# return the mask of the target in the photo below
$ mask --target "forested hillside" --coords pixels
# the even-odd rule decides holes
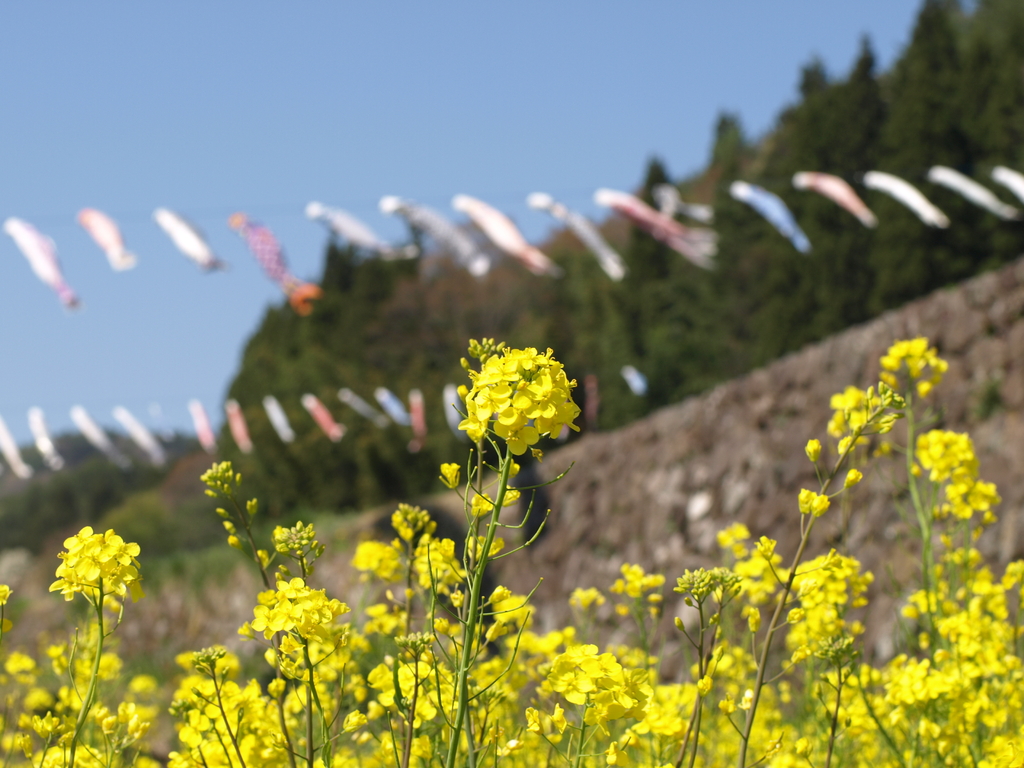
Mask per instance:
[[[459,460],[464,451],[445,424],[441,398],[443,384],[465,380],[458,362],[469,337],[493,336],[519,346],[553,347],[580,384],[577,400],[585,404],[584,377],[595,375],[601,396],[596,428],[611,429],[922,294],[1007,262],[1024,251],[1024,223],[1001,220],[924,177],[933,164],[949,165],[993,188],[1009,203],[1011,196],[988,179],[994,165],[1024,170],[1024,4],[1010,0],[982,0],[968,13],[952,2],[925,2],[908,47],[889,73],[878,73],[869,40],[848,72],[840,76],[811,61],[802,73],[799,101],[784,111],[768,136],[750,139],[735,115],[720,116],[707,169],[692,178],[675,179],[657,159],[650,161],[638,193],[649,202],[655,183],[676,182],[684,199],[713,204],[720,241],[716,269],[703,272],[654,239],[614,218],[603,223],[604,233],[623,255],[630,272],[620,284],[611,281],[571,233],[558,232],[541,248],[566,271],[560,279],[533,276],[506,260],[482,280],[472,277],[435,252],[414,263],[371,260],[331,242],[326,249],[322,300],[310,317],[298,317],[286,307],[271,310],[248,344],[229,394],[243,404],[257,449],[251,456],[239,456],[226,432],[220,443],[276,512],[306,507],[343,509],[432,490],[440,461]],[[379,431],[339,403],[336,391],[345,385],[370,401],[376,386],[386,386],[403,397],[415,386],[426,396],[429,437],[422,453],[408,453],[409,430],[395,426]],[[814,246],[810,255],[800,254],[763,219],[728,194],[729,183],[738,178],[758,184],[784,198]],[[829,200],[791,187],[792,173],[806,169],[836,174],[850,181],[881,221],[872,231]],[[894,173],[916,185],[953,220],[947,230],[927,228],[908,208],[859,184],[865,170]],[[305,391],[314,393],[348,424],[349,433],[334,445],[314,428],[298,400]],[[273,432],[260,406],[264,394],[275,394],[299,429],[296,443],[284,445]],[[631,394],[619,372],[627,363],[645,373],[651,386],[644,398]]]

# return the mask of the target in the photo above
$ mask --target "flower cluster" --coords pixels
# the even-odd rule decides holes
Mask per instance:
[[[939,384],[948,368],[948,362],[938,356],[937,348],[929,345],[928,339],[921,337],[910,340],[897,340],[880,360],[883,371],[879,377],[891,387],[895,388],[899,386],[896,373],[905,366],[910,382],[915,385],[917,393],[920,397],[925,397]]]
[[[535,348],[507,349],[483,359],[481,371],[468,371],[474,386],[461,392],[467,411],[466,417],[459,426],[475,441],[480,441],[490,428],[506,442],[514,455],[521,455],[543,435],[557,436],[565,425],[578,431],[573,421],[581,412],[572,399],[571,391],[576,385],[575,380],[568,380],[561,364],[554,359],[552,349],[541,355]]]
[[[546,683],[551,690],[561,694],[569,703],[586,706],[584,724],[598,726],[606,732],[608,721],[626,718],[640,719],[644,718],[646,701],[654,694],[648,682],[646,670],[627,671],[611,653],[599,653],[596,645],[574,645],[553,659]]]
[[[86,526],[77,534],[64,541],[65,551],[58,554],[63,563],[56,570],[57,579],[50,587],[50,591],[60,591],[66,600],[71,601],[76,593],[82,593],[93,602],[110,594],[122,599],[129,592],[134,602],[143,597],[137,557],[141,551],[136,543],[127,543],[111,529],[102,534],[94,532],[91,526]]]
[[[297,577],[287,581],[278,581],[277,589],[260,593],[259,604],[254,609],[254,618],[250,625],[253,631],[263,633],[268,640],[277,632],[294,632],[306,640],[316,638],[322,640],[327,640],[327,629],[337,617],[351,610],[337,599],[327,599],[324,589],[310,589],[302,578]]]
[[[1024,594],[1024,561],[1012,562],[999,576],[971,545],[999,499],[995,487],[978,479],[979,463],[969,436],[938,430],[916,435],[914,418],[907,419],[908,471],[903,504],[917,513],[904,518],[919,537],[907,550],[921,553],[920,582],[909,589],[892,658],[880,661],[863,648],[858,612],[866,603],[873,576],[847,551],[812,555],[814,525],[833,505],[857,516],[849,491],[869,470],[869,461],[848,468],[854,441],[889,430],[905,404],[890,375],[875,389],[848,389],[834,398],[832,425],[840,442],[835,462],[823,462],[821,442],[811,439],[805,449],[821,485],[801,491],[790,517],[793,530],[774,539],[734,522],[717,536],[726,566],[684,570],[667,605],[662,594],[666,577],[633,562],[622,564],[609,591],[621,601],[615,612],[595,609],[606,600],[601,591],[580,585],[569,600],[580,623],[542,632],[532,623],[530,599],[483,578],[488,559],[516,554],[521,540],[506,550],[495,500],[512,498],[513,443],[560,423],[571,386],[547,354],[510,350],[487,339],[470,350],[485,365],[465,399],[479,433],[517,431],[495,468],[481,456],[465,464],[465,543],[439,538],[428,511],[403,504],[393,513],[391,541],[363,541],[352,562],[365,578],[362,614],[350,624],[339,621],[349,608],[311,584],[312,563],[324,550],[310,525],[275,528],[269,550],[256,550],[255,500],[241,507],[234,501],[240,478],[226,462],[205,475],[211,494],[228,502],[233,541],[273,584],[267,567],[279,557],[300,564],[301,578],[278,566],[276,588],[259,593],[247,636],[261,634],[270,671],[245,681],[240,660],[220,646],[180,656],[183,669],[171,707],[179,731],[169,768],[345,768],[574,765],[701,766],[904,768],[909,765],[1020,768],[1024,763],[1024,641],[1020,615]],[[54,590],[92,598],[97,618],[71,642],[47,648],[41,662],[19,647],[0,657],[0,768],[158,768],[143,741],[157,710],[148,700],[158,685],[152,678],[134,678],[119,701],[108,694],[124,668],[108,641],[99,594],[121,596],[138,586],[137,546],[86,529],[68,541]],[[934,383],[946,367],[925,340],[896,343],[881,364],[888,375],[906,368],[911,384]],[[539,401],[544,365],[553,388],[565,387],[562,405]],[[460,466],[446,463],[439,472],[445,486],[458,487]],[[616,640],[604,646],[588,642],[596,630]],[[11,591],[0,585],[0,620]],[[835,547],[847,547],[856,537],[835,537]],[[662,623],[662,609],[679,612]]]
[[[982,513],[982,523],[989,524],[996,521],[991,509],[1001,501],[993,483],[983,481],[978,478],[978,462],[975,454],[973,442],[968,435],[942,430],[932,430],[919,436],[916,445],[915,456],[921,468],[926,471],[931,482],[939,484],[945,483],[946,502],[935,509],[935,516],[942,519],[951,515],[962,520],[970,519],[976,512]]]
[[[826,430],[832,437],[840,438],[839,453],[843,455],[856,435],[858,444],[864,442],[861,436],[869,434],[885,434],[891,431],[896,421],[903,416],[901,411],[905,406],[904,398],[883,380],[877,387],[868,387],[865,391],[848,385],[843,392],[832,395],[829,406],[835,410]],[[810,441],[805,449],[811,461],[816,461],[820,451],[820,443],[815,447],[816,441]]]

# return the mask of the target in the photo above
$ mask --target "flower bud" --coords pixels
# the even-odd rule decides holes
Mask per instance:
[[[748,616],[748,625],[751,632],[755,633],[759,630],[761,623],[761,615],[759,610],[755,608],[752,608]]]
[[[702,697],[706,696],[710,691],[712,687],[712,679],[706,675],[697,683],[697,688],[698,694]]]
[[[821,449],[821,444],[819,440],[815,439],[810,439],[805,446],[805,452],[811,462],[816,463],[820,457]]]

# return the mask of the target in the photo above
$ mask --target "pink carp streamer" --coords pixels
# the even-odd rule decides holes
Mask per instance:
[[[482,201],[467,195],[459,194],[452,199],[452,208],[467,215],[484,233],[488,239],[504,253],[520,262],[533,274],[540,275],[560,276],[562,271],[549,257],[528,242],[512,221],[503,213]]]
[[[122,235],[116,222],[103,212],[90,208],[84,208],[78,214],[77,219],[79,223],[89,234],[105,254],[111,267],[116,271],[122,271],[134,268],[136,264],[136,257],[126,249]]]
[[[711,259],[717,252],[717,234],[712,230],[704,228],[688,228],[662,213],[652,208],[641,200],[630,194],[610,189],[598,189],[594,195],[594,200],[597,204],[610,208],[630,220],[633,224],[678,252],[696,266],[706,269],[711,269],[713,265]]]
[[[245,418],[239,403],[234,399],[228,399],[225,404],[225,411],[228,421],[229,429],[236,444],[240,451],[245,454],[251,453],[253,449],[253,445],[249,433]]]
[[[28,423],[33,436],[36,447],[42,456],[47,466],[52,470],[56,471],[62,469],[65,463],[63,457],[58,453],[50,436],[42,409],[33,406],[28,412]]]
[[[427,433],[424,399],[422,393],[419,389],[412,389],[409,393],[409,412],[413,434],[413,438],[408,445],[409,452],[418,453],[424,446]]]
[[[188,409],[192,418],[195,431],[201,446],[207,453],[212,454],[216,452],[216,441],[207,412],[200,401],[196,399],[193,399],[188,402]]]
[[[336,422],[331,413],[317,397],[308,393],[302,396],[301,403],[327,437],[333,442],[339,442],[344,435],[346,430],[345,426]]]
[[[228,220],[229,226],[239,233],[263,269],[266,275],[282,289],[294,310],[300,315],[309,315],[313,309],[312,302],[322,296],[322,289],[314,284],[302,282],[288,270],[282,247],[274,235],[267,227],[251,220],[243,213],[234,213]]]
[[[63,305],[70,309],[77,308],[80,302],[76,294],[65,282],[57,255],[56,247],[52,239],[42,234],[30,224],[18,218],[12,217],[5,220],[3,227],[5,232],[11,237],[28,261],[33,271],[40,280],[56,292]]]
[[[921,192],[908,182],[894,175],[877,171],[870,171],[864,174],[863,183],[867,188],[880,191],[892,197],[915,213],[922,222],[929,226],[937,228],[946,228],[950,227],[950,221],[946,215],[926,198]]]
[[[874,228],[879,224],[877,218],[846,181],[837,176],[816,172],[798,172],[793,177],[792,182],[794,187],[801,190],[808,190],[813,191],[829,199],[858,218],[865,227]]]

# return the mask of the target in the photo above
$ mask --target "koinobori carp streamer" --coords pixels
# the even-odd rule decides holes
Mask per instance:
[[[434,240],[437,245],[450,252],[458,264],[475,276],[479,277],[487,273],[491,266],[491,258],[479,248],[468,235],[443,216],[430,208],[407,201],[395,196],[386,196],[381,198],[379,205],[381,212],[402,216],[411,227],[421,231]]]
[[[527,197],[527,204],[532,208],[546,211],[557,220],[565,224],[594,255],[602,269],[612,280],[621,281],[627,272],[623,259],[605,240],[591,221],[581,214],[568,208],[545,193],[533,193]]]
[[[863,183],[868,188],[883,192],[907,207],[926,225],[937,228],[948,228],[951,222],[944,213],[927,199],[924,194],[908,182],[894,175],[878,171],[870,171],[864,174]]]
[[[712,269],[712,258],[717,252],[717,234],[712,230],[704,228],[689,228],[651,207],[635,196],[619,191],[603,188],[594,192],[594,200],[597,204],[610,208],[630,220],[633,224],[678,252],[695,265],[705,269]]]
[[[235,213],[228,220],[229,226],[242,237],[267,276],[278,285],[288,298],[290,304],[299,315],[309,315],[313,308],[312,302],[322,296],[322,289],[314,284],[301,281],[289,271],[282,247],[277,239],[267,227],[251,220],[243,213]]]
[[[465,213],[498,249],[522,264],[533,274],[540,275],[560,276],[563,272],[548,256],[529,243],[511,220],[503,213],[482,201],[464,194],[454,196],[451,207],[460,212]]]
[[[858,218],[865,227],[874,228],[878,226],[878,220],[874,214],[846,181],[840,177],[829,174],[814,172],[798,172],[793,177],[792,183],[796,189],[813,191],[829,199]]]
[[[134,268],[137,261],[136,256],[126,249],[122,233],[114,220],[101,211],[90,208],[85,208],[80,211],[77,217],[78,222],[90,235],[106,256],[111,267],[116,271],[122,271]]]
[[[13,240],[28,261],[33,271],[40,280],[56,292],[62,304],[69,309],[79,307],[79,299],[65,281],[57,255],[56,247],[52,239],[42,234],[29,223],[12,216],[4,222],[3,229]]]

